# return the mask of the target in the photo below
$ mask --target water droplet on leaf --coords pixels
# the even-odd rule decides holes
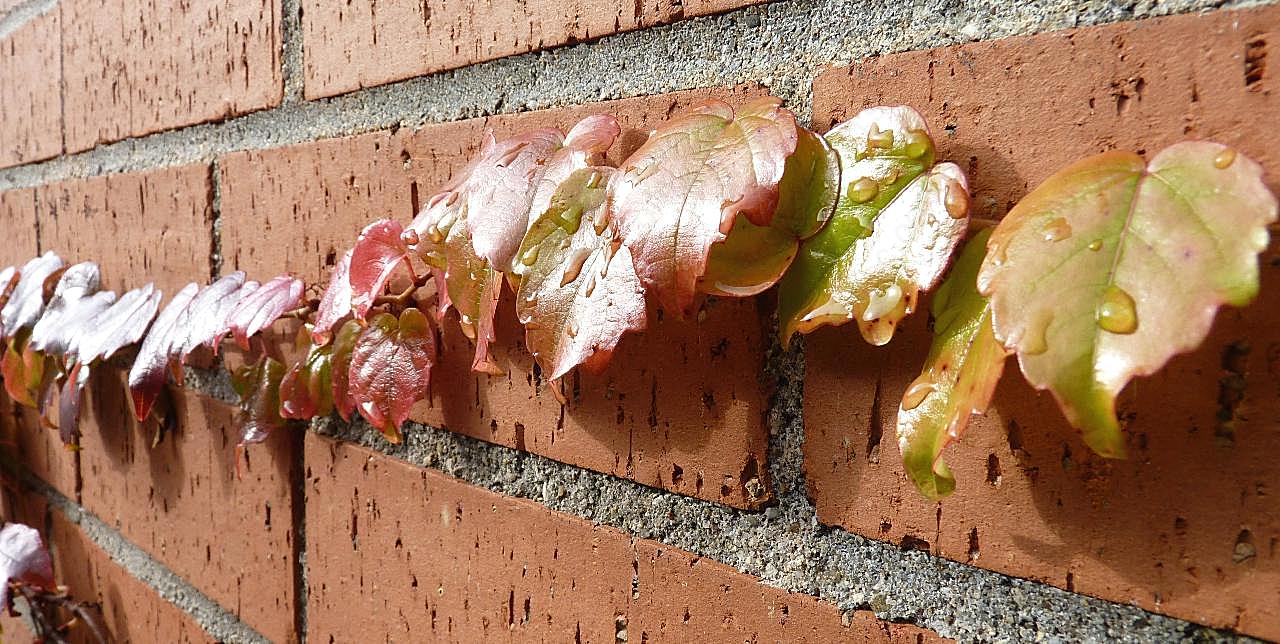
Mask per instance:
[[[415,229],[410,228],[403,231],[400,237],[402,242],[409,246],[413,246],[419,244],[419,236]]]
[[[863,177],[851,183],[847,192],[847,196],[856,203],[863,203],[869,201],[874,198],[879,191],[879,186],[877,182],[867,177]]]
[[[1097,322],[1099,327],[1107,331],[1118,334],[1130,334],[1136,331],[1138,324],[1135,302],[1129,294],[1118,286],[1110,285],[1104,292],[1097,311]]]
[[[915,381],[909,386],[902,399],[901,406],[904,411],[910,411],[916,408],[932,393],[936,390],[936,385],[932,380],[928,379],[928,373]]]
[[[1043,228],[1043,237],[1045,241],[1054,242],[1061,241],[1069,238],[1072,233],[1072,228],[1065,218],[1058,217],[1049,221]]]
[[[566,328],[566,332],[569,338],[574,338],[578,335],[578,324],[576,320],[570,320]]]
[[[585,183],[585,187],[589,189],[593,189],[597,188],[600,184],[601,176],[600,172],[596,171],[592,171],[592,172]]]
[[[1225,148],[1214,158],[1214,166],[1219,169],[1226,169],[1232,165],[1237,156],[1236,150],[1229,148]]]
[[[969,207],[969,198],[966,191],[956,186],[951,185],[947,185],[945,189],[944,202],[944,206],[949,216],[955,219],[962,219],[968,215]]]
[[[1088,244],[1088,249],[1092,251],[1099,251],[1103,246],[1103,241],[1100,239],[1096,239]]]
[[[560,285],[562,287],[576,280],[580,274],[584,264],[591,252],[589,249],[577,249],[570,257],[564,271]]]
[[[538,259],[540,251],[540,245],[534,245],[529,248],[522,254],[520,259],[521,263],[527,266],[533,265]]]
[[[1040,355],[1048,351],[1047,331],[1053,319],[1053,312],[1047,309],[1036,312],[1029,321],[1023,336],[1017,343],[1020,351],[1027,355]]]
[[[887,149],[893,147],[894,137],[892,130],[881,130],[877,125],[873,123],[868,131],[867,140],[868,148],[876,148]]]
[[[897,284],[893,284],[883,290],[874,289],[870,292],[867,306],[861,317],[862,321],[867,322],[877,319],[894,310],[901,303],[903,292]]]
[[[914,129],[907,132],[905,147],[905,153],[909,158],[916,159],[923,157],[932,148],[932,142],[927,133],[922,130]]]

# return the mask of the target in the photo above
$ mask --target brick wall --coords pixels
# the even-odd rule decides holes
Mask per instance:
[[[175,399],[177,425],[156,444],[157,426],[132,420],[119,368],[99,368],[89,388],[79,449],[67,450],[33,413],[0,397],[0,442],[6,451],[3,517],[38,527],[52,545],[58,579],[78,598],[102,603],[105,626],[118,641],[715,641],[1160,640],[1241,635],[1280,640],[1280,510],[1272,498],[1280,438],[1277,256],[1264,254],[1262,295],[1252,307],[1222,313],[1205,345],[1124,393],[1132,458],[1108,463],[1091,455],[1051,403],[1009,370],[989,412],[949,454],[960,489],[941,504],[924,501],[906,480],[892,436],[895,407],[929,346],[925,316],[910,317],[890,347],[868,347],[849,328],[823,329],[787,352],[774,345],[773,294],[746,300],[710,300],[697,323],[653,318],[646,333],[627,337],[604,374],[573,376],[569,406],[561,406],[534,369],[507,298],[498,319],[500,378],[471,373],[466,338],[446,331],[429,398],[414,408],[403,446],[389,446],[367,427],[328,418],[281,432],[239,458],[225,371],[244,359],[234,351],[193,371]],[[1118,148],[1151,151],[1183,138],[1215,138],[1257,159],[1280,190],[1280,100],[1268,50],[1280,41],[1280,6],[1237,7],[1190,0],[1133,8],[1129,2],[1001,3],[934,9],[834,0],[656,2],[631,4],[494,0],[472,5],[408,2],[52,0],[0,1],[0,219],[8,233],[0,266],[46,251],[102,264],[105,286],[119,290],[152,282],[165,291],[237,269],[263,280],[286,270],[320,284],[366,222],[389,216],[404,221],[466,162],[487,127],[502,135],[610,112],[624,127],[611,162],[632,152],[659,121],[708,96],[739,103],[771,91],[820,132],[871,104],[912,104],[931,122],[941,154],[969,172],[977,216],[996,219],[1054,169],[1089,153]],[[6,636],[25,636],[22,619],[2,618]]]

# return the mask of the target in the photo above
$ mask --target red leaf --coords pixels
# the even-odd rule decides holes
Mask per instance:
[[[317,345],[327,344],[330,339],[332,327],[351,312],[352,290],[349,276],[353,251],[348,250],[333,269],[328,286],[321,299],[315,318],[315,322],[312,331],[312,341]]]
[[[240,396],[240,428],[242,436],[239,446],[262,442],[275,430],[283,426],[284,422],[279,413],[280,405],[280,385],[285,370],[284,365],[272,358],[264,355],[257,363],[243,366],[232,375],[232,385]]]
[[[20,330],[35,324],[44,308],[44,298],[46,281],[60,277],[64,264],[63,260],[50,251],[26,263],[20,271],[21,278],[0,313],[0,319],[5,339],[11,338]]]
[[[58,420],[59,434],[63,443],[67,445],[75,444],[79,435],[79,420],[82,396],[83,390],[88,382],[90,374],[90,367],[77,361],[68,374],[59,394],[59,413]]]
[[[197,283],[190,283],[175,295],[157,318],[144,339],[129,374],[129,387],[136,419],[140,422],[146,419],[165,384],[166,372],[170,361],[181,348],[181,343],[185,336],[183,327],[179,323],[199,290]]]
[[[259,284],[254,281],[245,281],[245,274],[239,270],[217,280],[200,290],[184,312],[179,326],[185,330],[185,335],[180,342],[175,342],[175,348],[180,347],[179,362],[183,365],[192,352],[203,344],[216,353],[221,340],[229,330],[228,315],[240,300],[257,290]]]
[[[350,421],[356,408],[356,401],[351,391],[349,376],[353,350],[364,328],[355,320],[349,320],[338,330],[332,346],[331,369],[332,392],[335,408],[344,420]]]
[[[270,325],[285,312],[297,306],[303,293],[304,285],[302,281],[290,275],[283,275],[270,280],[240,300],[229,312],[226,323],[241,348],[249,350],[249,338]]]
[[[317,346],[311,345],[304,358],[292,366],[284,376],[280,386],[280,415],[285,418],[304,420],[329,414],[333,408],[333,392],[331,362],[333,350],[333,346]],[[305,329],[299,334],[300,346],[309,337]]]
[[[79,337],[72,351],[80,362],[87,364],[99,359],[108,359],[121,348],[134,343],[141,339],[156,314],[162,294],[154,288],[151,283],[141,288],[127,292],[109,308],[87,322],[78,331]]]
[[[351,306],[356,317],[364,319],[378,296],[382,294],[397,267],[403,265],[409,267],[409,246],[403,238],[404,229],[401,224],[392,220],[384,219],[369,224],[361,233],[352,251],[349,278],[351,290]]]
[[[19,523],[7,523],[0,531],[0,610],[8,610],[10,606],[9,583],[13,581],[20,581],[51,590],[56,588],[50,556],[37,530]]]
[[[427,318],[417,308],[408,308],[397,318],[387,312],[374,317],[357,342],[352,355],[349,378],[351,390],[358,403],[359,412],[392,443],[400,442],[399,428],[407,419],[412,405],[427,396],[430,371],[435,355],[434,335]]]
[[[466,219],[465,224],[477,256],[499,270],[504,270],[510,263],[526,230],[534,188],[548,160],[564,143],[563,133],[554,129],[538,129],[495,143],[488,137],[459,190],[465,201]]]

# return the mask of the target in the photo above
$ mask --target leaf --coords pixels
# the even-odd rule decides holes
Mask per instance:
[[[20,271],[21,277],[11,296],[0,311],[0,319],[5,339],[11,338],[23,329],[28,328],[35,324],[44,308],[45,298],[46,282],[59,277],[64,266],[63,260],[51,251],[26,263]]]
[[[1277,201],[1263,182],[1261,166],[1232,149],[1212,142],[1185,142],[1165,148],[1146,165],[1136,153],[1110,152],[1082,160],[1050,177],[1014,207],[993,234],[978,281],[979,290],[992,299],[994,336],[1017,353],[1024,376],[1037,388],[1048,389],[1093,450],[1106,457],[1124,456],[1124,442],[1115,413],[1115,398],[1133,376],[1153,374],[1172,357],[1201,344],[1221,303],[1243,306],[1258,292],[1258,254],[1268,246],[1267,226],[1277,218]]]
[[[307,340],[310,336],[304,328],[300,333],[298,346],[307,350],[306,356],[287,371],[280,384],[280,414],[283,418],[304,420],[327,415],[332,411],[334,405],[331,363],[334,348],[328,345],[320,346],[311,345]]]
[[[648,140],[622,164],[622,175],[611,184],[610,211],[633,258],[642,284],[657,296],[664,307],[677,314],[689,314],[695,300],[698,280],[706,271],[712,245],[723,240],[741,213],[756,226],[767,227],[774,217],[787,158],[795,151],[798,137],[794,114],[780,107],[780,100],[769,96],[744,105],[737,113],[723,101],[709,101],[658,128]]]
[[[156,318],[145,338],[130,370],[128,380],[135,416],[139,422],[146,421],[165,383],[169,363],[181,349],[185,336],[185,330],[180,324],[188,307],[199,291],[197,283],[190,283],[176,294]]]
[[[11,266],[0,271],[0,311],[6,305],[20,281],[21,275],[16,267]],[[0,318],[0,325],[2,325],[2,318]]]
[[[610,168],[585,168],[569,176],[555,193],[546,212],[534,222],[520,249],[515,271],[519,278],[517,313],[525,327],[527,345],[550,380],[557,380],[578,364],[588,364],[597,369],[604,367],[621,336],[628,331],[642,330],[646,324],[645,297],[630,256],[609,226],[605,207],[608,183],[617,172]]]
[[[268,281],[241,299],[229,312],[226,322],[238,345],[245,350],[249,350],[249,338],[269,326],[284,313],[294,308],[299,304],[304,288],[302,281],[290,275],[282,275]]]
[[[787,159],[784,175],[779,187],[779,206],[769,226],[757,226],[745,218],[738,218],[724,241],[712,245],[705,273],[698,279],[698,291],[713,295],[743,297],[763,292],[778,281],[796,256],[800,241],[814,235],[830,217],[835,207],[840,173],[839,159],[823,138],[804,128],[798,128],[797,150]]]
[[[407,420],[412,405],[427,396],[430,372],[435,356],[434,334],[425,315],[415,308],[407,308],[398,319],[390,313],[380,313],[373,318],[358,340],[352,353],[349,376],[351,393],[358,402],[357,408],[368,422],[379,429],[390,443],[400,443],[399,427]]]
[[[116,351],[141,339],[156,314],[162,294],[150,283],[143,287],[127,292],[109,308],[81,326],[77,343],[71,349],[80,361],[87,364],[99,359],[108,360]]]
[[[175,347],[182,349],[177,353],[180,364],[184,364],[190,355],[200,346],[205,345],[216,353],[220,342],[229,330],[229,314],[241,300],[259,288],[258,281],[245,281],[245,273],[240,270],[222,277],[200,290],[184,311],[178,326],[186,331],[181,340],[175,342]]]
[[[86,364],[77,362],[72,367],[66,378],[59,395],[59,408],[58,425],[60,438],[65,445],[76,445],[79,435],[79,420],[83,390],[88,383],[90,375],[90,367]]]
[[[348,250],[333,269],[328,286],[323,294],[318,307],[312,332],[313,343],[320,345],[326,344],[330,340],[332,327],[351,312],[352,292],[349,274],[353,251]]]
[[[9,583],[19,581],[47,589],[54,589],[56,585],[50,556],[37,530],[26,525],[18,523],[6,523],[0,531],[0,579],[0,610],[10,610]]]
[[[92,262],[82,262],[68,268],[61,276],[40,318],[33,327],[30,340],[31,347],[45,354],[59,356],[64,355],[79,337],[83,324],[114,303],[116,296],[113,292],[98,292],[100,284],[100,271],[98,265]]]
[[[856,319],[862,336],[870,343],[883,346],[891,340],[899,321],[914,311],[920,291],[932,288],[941,277],[968,225],[967,181],[959,167],[949,163],[934,165],[934,148],[922,116],[908,107],[877,107],[866,110],[831,130],[826,137],[841,158],[840,197],[834,214],[824,229],[805,242],[779,288],[779,318],[784,346],[795,332],[807,333],[825,324],[838,325]]]
[[[405,232],[400,223],[386,218],[372,223],[365,227],[352,250],[348,277],[351,290],[351,308],[357,318],[364,319],[375,302],[378,296],[382,294],[397,267],[403,266],[408,268],[410,248],[405,238]]]
[[[279,413],[280,407],[280,384],[285,371],[284,365],[273,358],[264,355],[255,363],[245,365],[236,370],[232,377],[233,387],[240,397],[239,406],[240,410],[239,419],[241,435],[240,447],[250,444],[262,442],[275,430],[283,426],[284,422]]]
[[[532,227],[537,219],[551,207],[552,201],[559,187],[569,176],[582,169],[600,164],[605,154],[621,133],[620,125],[614,117],[607,115],[593,115],[585,118],[575,125],[564,138],[563,147],[551,155],[543,165],[531,197],[526,216],[528,227]],[[509,262],[513,268],[518,266],[515,261],[518,252]]]
[[[334,406],[344,421],[350,421],[357,405],[351,389],[349,377],[353,351],[364,329],[356,320],[349,320],[340,328],[333,341],[330,368]]]
[[[46,357],[31,347],[28,341],[28,334],[22,333],[11,339],[0,362],[0,373],[3,377],[5,392],[16,402],[34,409],[40,407],[40,393],[45,379]]]
[[[900,404],[897,419],[897,436],[906,471],[921,493],[934,500],[952,494],[956,481],[940,455],[947,445],[960,438],[972,414],[985,414],[1003,369],[1006,352],[992,333],[989,301],[977,292],[976,279],[992,229],[984,229],[966,244],[949,276],[937,290],[931,305],[934,338],[921,376],[909,386]]]

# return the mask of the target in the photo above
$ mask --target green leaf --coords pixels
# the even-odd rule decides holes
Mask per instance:
[[[280,387],[280,414],[283,418],[305,420],[329,414],[333,410],[332,361],[333,345],[316,346],[311,341],[311,329],[303,326],[295,343],[297,347],[306,351],[305,357],[291,367],[283,377]]]
[[[960,438],[972,415],[985,413],[1003,369],[1006,351],[995,339],[991,327],[989,302],[977,291],[976,278],[992,229],[985,229],[966,244],[949,276],[937,290],[931,305],[934,337],[922,374],[908,388],[900,405],[897,420],[897,436],[906,471],[920,492],[933,500],[946,496],[954,490],[955,479],[939,455],[948,444]]]
[[[1221,303],[1243,306],[1256,296],[1259,272],[1257,256],[1269,244],[1267,225],[1277,218],[1276,200],[1263,183],[1260,165],[1224,146],[1209,142],[1185,142],[1164,149],[1147,164],[1136,153],[1110,152],[1083,160],[1050,177],[1013,208],[994,233],[977,283],[992,301],[994,335],[1017,354],[1023,373],[1034,386],[1052,392],[1071,423],[1083,431],[1086,442],[1103,457],[1122,457],[1126,451],[1115,412],[1115,398],[1133,376],[1153,374],[1173,356],[1201,344]]]
[[[332,386],[332,396],[335,408],[344,421],[350,421],[356,408],[357,402],[351,391],[349,380],[350,366],[355,345],[364,329],[357,320],[352,319],[343,324],[333,338],[330,370]]]
[[[14,401],[31,408],[38,408],[41,389],[45,379],[45,370],[51,366],[47,364],[46,357],[34,349],[28,342],[30,334],[24,329],[11,339],[0,362],[0,372],[3,376],[4,389]]]
[[[779,286],[779,314],[784,345],[795,332],[807,333],[820,326],[856,320],[864,339],[879,346],[891,340],[899,321],[914,310],[920,291],[934,287],[967,229],[968,205],[967,185],[963,172],[952,163],[934,164],[934,147],[922,116],[908,107],[875,107],[836,127],[825,136],[841,159],[839,199],[833,217],[822,230],[801,245],[799,254]]]
[[[274,431],[283,426],[284,420],[280,415],[280,384],[285,372],[285,366],[273,358],[263,355],[258,362],[240,367],[232,376],[232,384],[240,399],[239,406],[240,410],[239,419],[242,437],[239,446],[262,442]]]
[[[536,219],[521,245],[513,271],[518,275],[517,313],[526,330],[526,344],[550,380],[556,380],[581,363],[597,371],[604,366],[623,333],[643,329],[647,321],[645,298],[630,255],[608,224],[605,199],[609,183],[617,172],[607,167],[581,169],[568,177],[554,194],[545,213]]]

